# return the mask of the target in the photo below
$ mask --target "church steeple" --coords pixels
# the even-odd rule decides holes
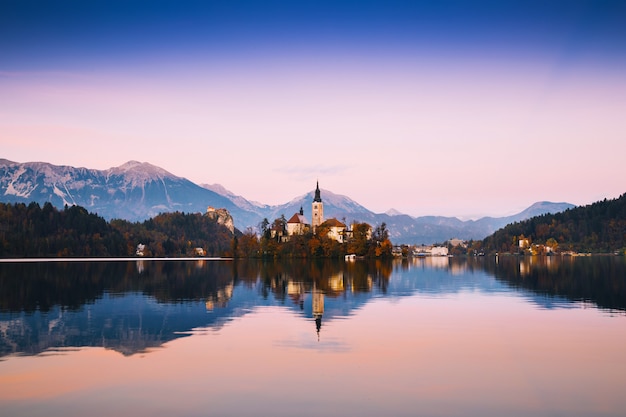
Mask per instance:
[[[316,185],[315,195],[314,199],[312,203],[312,223],[311,223],[314,234],[317,227],[324,222],[324,217],[323,204],[321,199],[319,185],[319,181],[317,181],[317,187]]]
[[[317,181],[317,184],[315,192],[315,196],[313,201],[316,202],[322,202],[320,194],[319,183],[319,181]]]

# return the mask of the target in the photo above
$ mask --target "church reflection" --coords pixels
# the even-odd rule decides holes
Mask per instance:
[[[315,322],[318,339],[319,342],[320,331],[322,324],[322,317],[324,313],[324,293],[314,287],[312,293],[312,312]]]
[[[380,269],[380,264],[333,262],[320,262],[316,263],[295,261],[290,263],[278,263],[264,266],[259,275],[262,277],[262,293],[266,298],[271,294],[277,299],[298,309],[305,317],[313,319],[317,335],[319,339],[326,306],[329,299],[332,305],[350,305],[352,299],[367,299],[373,291],[384,290],[387,286],[393,268],[389,262],[386,268]],[[330,313],[330,319],[336,315],[343,315],[343,309],[334,307]]]
[[[207,299],[205,304],[207,311],[212,311],[216,308],[225,308],[233,295],[234,287],[233,283],[228,283],[225,287],[220,289],[214,294],[209,295]]]
[[[311,306],[311,314],[314,318],[318,339],[319,341],[319,336],[322,324],[322,319],[324,312],[324,293],[317,288],[315,283],[313,283],[313,287],[311,291],[311,297],[312,301]],[[305,308],[305,299],[307,292],[304,282],[291,280],[287,284],[287,293],[292,302],[303,312]],[[341,284],[335,283],[334,287],[343,286],[343,279],[340,279]]]

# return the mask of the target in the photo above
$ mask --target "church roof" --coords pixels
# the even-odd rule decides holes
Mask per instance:
[[[287,223],[290,223],[307,224],[307,222],[306,218],[302,215],[298,213],[296,213],[289,219]]]
[[[343,223],[334,218],[333,218],[326,220],[323,224],[330,227],[345,227],[347,226]]]

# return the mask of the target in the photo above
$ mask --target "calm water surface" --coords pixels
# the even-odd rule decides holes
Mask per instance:
[[[300,262],[259,264],[254,262],[214,261],[153,261],[0,263],[0,416],[132,415],[137,416],[318,416],[322,414],[344,416],[626,416],[626,260],[621,257],[565,258],[518,258],[480,259],[433,258],[391,263]]]

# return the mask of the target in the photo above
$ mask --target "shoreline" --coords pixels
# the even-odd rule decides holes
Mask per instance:
[[[232,261],[234,258],[218,257],[139,257],[103,257],[81,258],[67,258],[59,257],[57,258],[0,258],[0,263],[24,263],[47,262],[117,262],[140,261],[148,260],[149,261],[196,261],[200,260],[205,261]]]

